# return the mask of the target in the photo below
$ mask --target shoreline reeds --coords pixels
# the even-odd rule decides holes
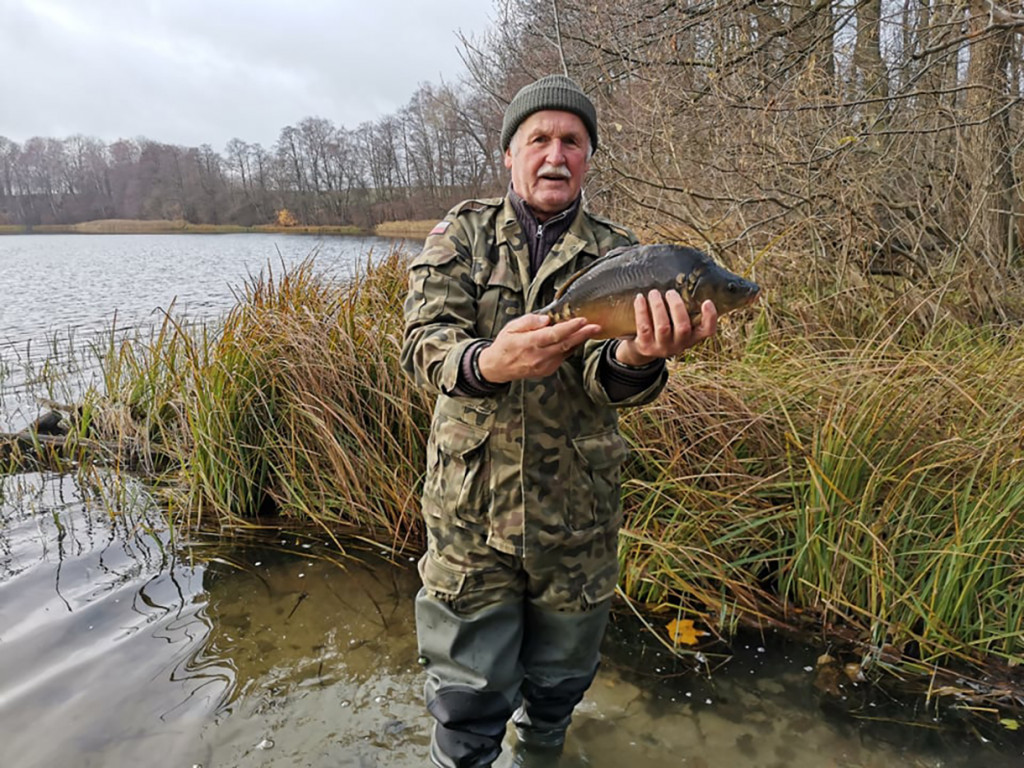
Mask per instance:
[[[842,648],[861,678],[926,680],[928,693],[993,706],[1024,706],[1024,435],[1024,337],[1013,327],[967,325],[931,306],[929,323],[915,314],[926,302],[902,299],[881,313],[871,309],[878,297],[866,294],[838,310],[818,297],[792,296],[724,324],[716,340],[673,364],[668,389],[654,404],[623,414],[622,429],[633,450],[625,472],[623,495],[626,517],[620,544],[621,594],[655,612],[690,615],[726,638],[741,624],[816,632]],[[382,258],[369,257],[356,278],[340,283],[318,272],[311,259],[290,270],[266,270],[240,288],[237,305],[219,327],[180,327],[171,315],[150,337],[111,341],[101,355],[105,390],[89,395],[90,435],[106,440],[131,440],[183,528],[238,531],[259,527],[305,526],[339,542],[350,535],[409,554],[423,545],[417,505],[431,405],[398,368],[406,278],[404,253],[394,250]]]

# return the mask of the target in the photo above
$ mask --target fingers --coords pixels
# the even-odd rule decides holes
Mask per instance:
[[[599,325],[589,323],[585,318],[574,318],[569,320],[559,322],[537,333],[536,343],[538,347],[547,348],[554,348],[564,353],[569,353],[580,344],[593,337],[601,330]]]
[[[694,330],[695,342],[705,339],[715,334],[717,330],[717,319],[718,317],[716,305],[710,300],[705,300],[701,307],[701,318],[700,322]]]
[[[576,318],[552,324],[547,315],[527,314],[514,319],[505,325],[495,338],[493,343],[482,351],[478,360],[481,374],[488,380],[497,383],[518,379],[543,377],[551,374],[584,342],[600,334],[601,326],[587,322],[585,318]]]
[[[527,313],[511,320],[502,329],[511,332],[524,332],[538,329],[547,326],[551,321],[551,317],[545,314]]]
[[[692,330],[685,303],[678,292],[673,290],[663,295],[659,290],[651,290],[646,298],[639,294],[634,301],[634,307],[637,312],[638,338],[641,342],[653,345],[652,351],[667,352],[686,342],[690,337]],[[642,304],[643,312],[639,311]]]
[[[575,318],[550,324],[550,316],[531,313],[510,321],[503,330],[511,332],[525,333],[548,328],[530,341],[530,345],[538,347],[558,347],[567,352],[601,332],[599,325],[589,323],[585,318]]]
[[[664,294],[653,289],[646,297],[639,294],[634,298],[634,309],[637,333],[633,342],[637,352],[645,356],[666,358],[677,355],[714,334],[717,329],[717,311],[712,301],[708,300],[702,303],[700,321],[692,324],[685,301],[677,291],[671,290]]]
[[[654,339],[660,346],[672,340],[673,335],[673,323],[663,297],[659,290],[652,290],[647,297],[652,323]]]
[[[636,332],[636,340],[639,345],[648,344],[653,340],[653,327],[650,309],[647,301],[642,294],[637,294],[634,299],[634,309]]]
[[[659,342],[667,345],[672,349],[677,349],[689,340],[693,331],[688,311],[685,302],[677,291],[673,290],[666,293],[662,307],[665,318],[665,326],[661,328],[661,333],[656,335]],[[652,312],[656,310],[652,303]]]

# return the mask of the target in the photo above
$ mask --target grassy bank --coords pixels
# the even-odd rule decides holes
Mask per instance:
[[[383,222],[375,227],[375,233],[379,236],[416,241],[421,241],[425,239],[432,228],[437,224],[437,220],[404,220],[400,221]]]
[[[1015,327],[965,325],[925,297],[860,286],[854,298],[811,293],[803,286],[840,284],[814,278],[794,287],[780,274],[761,276],[768,297],[754,314],[731,316],[713,341],[673,364],[668,389],[655,404],[623,414],[623,431],[633,448],[623,487],[627,518],[620,546],[622,593],[666,617],[686,616],[726,639],[740,623],[820,633],[841,648],[855,676],[919,680],[923,691],[997,706],[1024,702],[1019,670],[1024,659],[1024,431],[1024,339]],[[266,272],[244,286],[237,305],[218,329],[182,329],[170,318],[154,336],[113,343],[103,353],[104,388],[89,397],[94,436],[150,458],[142,464],[160,483],[182,525],[228,531],[257,526],[312,527],[331,537],[354,535],[410,554],[423,545],[417,506],[430,404],[398,367],[406,256],[396,251],[347,285],[330,284],[309,261],[283,275]]]

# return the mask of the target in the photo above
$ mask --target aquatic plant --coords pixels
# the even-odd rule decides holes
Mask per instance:
[[[344,532],[388,542],[401,550],[416,533],[413,494],[423,463],[422,435],[428,406],[397,368],[401,333],[400,307],[405,291],[404,263],[396,251],[379,260],[370,253],[362,272],[340,284],[315,271],[313,257],[279,275],[269,268],[245,282],[236,305],[219,328],[182,328],[169,319],[149,342],[113,345],[106,351],[106,387],[111,404],[124,406],[141,431],[180,467],[171,497],[187,527],[213,525],[226,529],[282,523],[315,525],[331,536]]]

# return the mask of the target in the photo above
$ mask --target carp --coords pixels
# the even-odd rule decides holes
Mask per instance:
[[[638,293],[646,295],[655,288],[663,294],[672,289],[678,290],[692,319],[699,317],[703,301],[709,299],[714,302],[719,316],[753,303],[761,292],[758,285],[728,271],[703,252],[694,248],[669,244],[652,244],[616,248],[576,273],[557,291],[554,301],[535,312],[548,315],[555,322],[581,317],[602,327],[602,333],[594,338],[605,339],[636,335],[633,300]]]

